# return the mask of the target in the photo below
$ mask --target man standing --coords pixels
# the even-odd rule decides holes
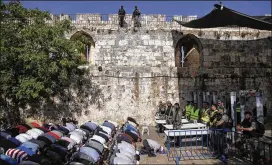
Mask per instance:
[[[223,101],[219,100],[218,99],[217,106],[218,107],[223,107],[225,113],[226,112],[227,113],[225,106]]]
[[[209,107],[209,103],[207,102],[203,102],[203,110],[201,115],[201,119],[202,123],[208,124],[210,120],[211,110]]]
[[[170,101],[167,102],[166,114],[165,112],[166,115],[166,119],[168,123],[168,124],[172,124],[173,114],[173,109],[172,105]]]
[[[197,108],[197,103],[194,103],[193,109],[192,107],[191,109],[190,120],[192,121],[197,120],[198,121],[200,116],[198,115],[200,115],[199,110],[198,106]]]
[[[137,7],[138,6],[135,6],[135,10],[134,10],[132,18],[133,18],[134,22],[134,27],[140,27],[141,26],[139,20],[139,18],[141,14]]]
[[[120,27],[123,27],[124,23],[124,20],[126,13],[122,5],[118,12],[119,19],[119,23]]]
[[[224,148],[227,148],[226,143],[224,143],[224,140],[226,136],[226,133],[225,128],[228,128],[229,124],[229,118],[225,112],[224,111],[224,107],[220,107],[217,109],[219,109],[215,116],[215,121],[213,126],[212,127],[217,129],[213,132],[215,136],[213,136],[214,140],[214,148],[217,152],[219,154],[223,154],[227,152]],[[220,130],[223,129],[223,131]]]
[[[173,117],[174,115],[173,122],[174,127],[178,127],[182,125],[182,111],[178,103],[175,103],[174,106],[175,112],[174,110],[174,114]]]
[[[212,104],[211,109],[210,120],[208,124],[208,126],[211,126],[215,124],[216,122],[216,114],[218,113],[217,106],[216,104]]]
[[[191,109],[192,108],[193,108],[190,101],[187,101],[187,105],[185,107],[185,115],[187,119],[190,119]]]
[[[229,118],[225,112],[224,111],[224,107],[219,107],[218,113],[216,117],[216,120],[215,127],[219,129],[228,128]]]

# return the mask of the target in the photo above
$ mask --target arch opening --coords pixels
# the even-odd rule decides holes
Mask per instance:
[[[91,49],[95,47],[95,43],[92,37],[87,33],[83,31],[79,31],[75,33],[70,37],[70,40],[77,41],[75,40],[82,42],[84,45],[84,50],[81,52],[80,53],[82,54],[82,58],[88,62],[89,62],[91,53]]]
[[[178,67],[184,67],[197,68],[201,66],[201,61],[202,45],[199,39],[195,36],[191,34],[187,34],[187,35],[181,37],[178,41],[175,48],[175,66]]]
[[[180,104],[185,103],[184,101],[185,97],[187,99],[191,99],[187,96],[189,96],[190,90],[197,88],[196,86],[192,84],[193,85],[188,86],[188,82],[191,82],[182,77],[182,72],[188,70],[186,71],[190,71],[193,76],[193,78],[195,74],[202,65],[203,58],[202,55],[203,48],[201,43],[199,39],[195,36],[191,34],[187,34],[182,36],[177,40],[175,47],[175,67],[177,67],[178,83],[179,96],[179,100]]]

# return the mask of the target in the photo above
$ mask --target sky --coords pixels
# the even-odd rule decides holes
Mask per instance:
[[[179,15],[189,16],[190,15],[196,15],[199,17],[203,16],[207,14],[214,8],[213,5],[221,1],[142,1],[81,1],[34,1],[22,1],[24,7],[29,8],[39,8],[40,10],[44,10],[49,11],[53,14],[66,14],[89,13],[112,14],[116,14],[122,4],[127,14],[132,13],[136,4],[140,10],[142,14],[164,14],[168,16]],[[234,1],[222,1],[223,5],[234,10],[244,13],[248,15],[257,16],[262,16],[266,14],[271,14],[271,6],[272,4],[269,0],[265,1]]]

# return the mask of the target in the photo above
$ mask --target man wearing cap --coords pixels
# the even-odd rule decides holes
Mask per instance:
[[[143,141],[143,147],[141,151],[141,152],[146,153],[148,153],[148,156],[151,157],[156,157],[156,153],[159,152],[161,153],[164,152],[164,149],[158,142],[151,139],[146,139],[144,140]]]
[[[119,19],[119,23],[120,27],[123,27],[124,23],[124,20],[126,13],[122,5],[118,12]]]

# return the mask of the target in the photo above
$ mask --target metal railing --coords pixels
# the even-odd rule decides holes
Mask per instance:
[[[253,164],[263,164],[265,165],[272,164],[272,142],[271,144],[272,139],[269,140],[264,136],[260,138],[250,137],[250,138],[244,135],[239,133],[233,132],[227,129],[197,129],[193,130],[178,130],[168,131],[166,142],[167,154],[168,160],[173,159],[178,165],[180,160],[193,159],[219,158],[226,164],[228,160],[232,159]]]

